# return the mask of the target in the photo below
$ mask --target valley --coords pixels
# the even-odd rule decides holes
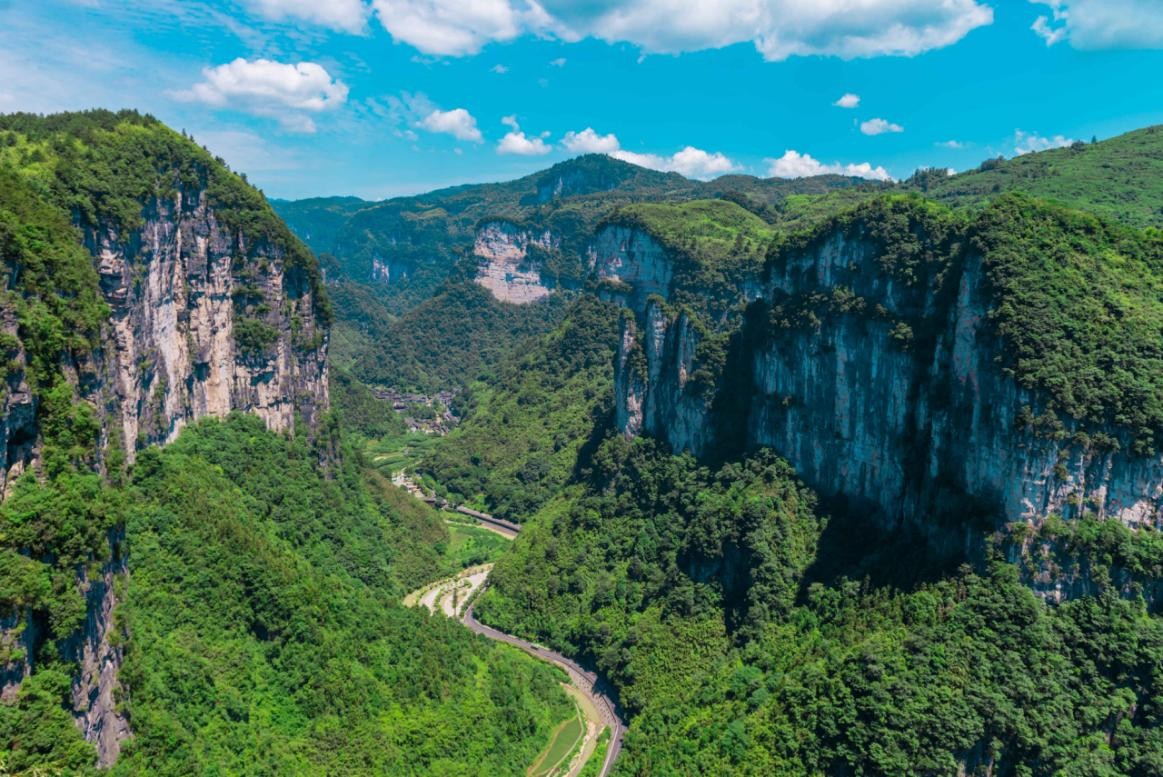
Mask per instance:
[[[597,750],[599,735],[604,740],[605,752],[595,773],[600,777],[610,774],[620,749],[625,723],[618,712],[616,704],[603,692],[597,675],[562,655],[539,645],[481,624],[473,615],[473,600],[486,589],[493,563],[466,568],[454,576],[432,582],[408,594],[403,601],[405,607],[422,607],[463,623],[472,632],[514,647],[541,661],[564,670],[570,680],[562,686],[575,699],[580,726],[573,726],[574,718],[568,718],[554,733],[549,743],[527,771],[528,775],[577,777]],[[519,531],[499,527],[492,515],[476,514],[480,526],[512,540]]]
[[[730,174],[705,182],[589,153],[521,178],[369,203],[353,198],[271,201],[184,134],[140,113],[0,116],[0,248],[11,286],[0,298],[0,344],[5,350],[0,548],[0,768],[14,774],[770,775],[1151,775],[1163,772],[1163,348],[1163,198],[1154,179],[1163,128],[1047,150],[961,172],[878,182],[835,175],[782,179]],[[1120,184],[1110,197],[1093,192],[1098,171]]]

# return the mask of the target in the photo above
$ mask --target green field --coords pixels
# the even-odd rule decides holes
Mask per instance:
[[[450,539],[445,556],[454,567],[464,568],[494,561],[508,548],[511,540],[478,525],[449,520],[447,523]]]
[[[417,432],[407,432],[402,434],[388,436],[368,443],[366,451],[366,455],[375,468],[387,477],[403,469],[411,470],[442,439],[438,436]]]
[[[602,731],[597,740],[596,745],[594,750],[588,758],[578,777],[598,777],[604,764],[610,741],[610,730],[607,726]]]
[[[531,777],[547,777],[566,762],[581,742],[586,730],[580,710],[575,710],[575,716],[561,723],[554,729],[549,743],[546,748],[531,765],[527,773]]]

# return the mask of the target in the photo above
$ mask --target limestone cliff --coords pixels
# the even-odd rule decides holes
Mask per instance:
[[[476,234],[473,251],[479,261],[475,282],[489,290],[498,300],[518,304],[525,304],[543,299],[551,293],[550,288],[542,278],[542,263],[531,256],[531,251],[549,252],[560,248],[560,239],[549,230],[531,231],[505,221],[491,221],[481,225]]]
[[[801,244],[774,253],[768,263],[761,298],[750,304],[713,369],[714,389],[693,388],[689,376],[700,368],[700,337],[685,314],[666,314],[661,300],[626,294],[645,322],[626,321],[617,362],[617,422],[626,434],[646,433],[666,440],[675,449],[716,456],[765,445],[786,457],[831,508],[869,517],[888,530],[904,528],[921,532],[941,554],[979,556],[984,535],[1013,521],[1038,527],[1050,513],[1070,519],[1086,513],[1133,527],[1163,527],[1163,456],[1135,454],[1131,433],[1116,425],[1083,424],[1057,408],[1043,389],[1020,383],[1006,366],[1006,344],[992,324],[998,293],[984,268],[983,257],[953,234],[936,234],[921,220],[909,223],[910,250],[884,242],[882,225],[857,219],[827,228]],[[656,278],[665,261],[652,252],[640,266],[629,252],[619,277]],[[1086,586],[1048,576],[1041,585],[1059,597]]]
[[[205,191],[178,192],[173,199],[154,199],[144,207],[144,225],[125,239],[106,225],[86,230],[86,242],[95,259],[104,295],[112,311],[109,354],[114,382],[106,391],[116,398],[120,429],[129,451],[144,444],[171,441],[185,424],[206,416],[220,417],[236,409],[259,415],[270,429],[283,432],[293,427],[296,413],[310,426],[327,405],[326,328],[315,315],[315,294],[302,271],[286,266],[284,248],[223,227]]]
[[[236,411],[255,413],[272,430],[288,432],[301,424],[309,434],[328,407],[327,347],[330,312],[315,259],[274,215],[261,194],[188,139],[139,114],[98,112],[47,117],[5,116],[0,132],[7,146],[35,145],[59,177],[50,186],[19,166],[0,158],[0,252],[8,277],[8,291],[0,302],[0,348],[5,354],[0,389],[0,478],[7,498],[21,475],[33,470],[43,484],[70,473],[94,472],[114,478],[141,447],[172,441],[187,423]],[[68,535],[37,537],[37,551],[0,536],[0,547],[11,565],[24,557],[71,583],[86,612],[81,628],[58,634],[42,600],[26,597],[0,601],[0,698],[11,700],[43,651],[52,650],[75,665],[71,706],[79,728],[96,747],[99,764],[112,764],[131,726],[118,707],[122,635],[116,619],[117,590],[134,568],[119,526],[87,543]]]
[[[668,253],[654,237],[644,230],[626,225],[612,224],[606,226],[597,233],[588,252],[588,264],[600,283],[600,295],[607,299],[627,306],[636,311],[644,311],[647,299],[652,295],[668,296],[675,271],[676,256]]]

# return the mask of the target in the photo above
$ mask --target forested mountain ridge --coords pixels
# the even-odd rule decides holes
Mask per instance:
[[[466,185],[372,203],[340,198],[271,202],[275,209],[318,253],[335,255],[339,275],[362,283],[385,283],[389,299],[401,294],[403,306],[425,297],[452,271],[457,262],[474,251],[480,230],[491,224],[529,235],[549,235],[532,261],[550,285],[581,283],[586,273],[582,258],[595,226],[622,205],[646,201],[678,201],[719,196],[727,191],[754,201],[757,207],[768,206],[790,193],[822,193],[834,188],[871,185],[857,179],[829,176],[793,181],[732,176],[708,183],[689,180],[675,173],[659,173],[603,155],[590,154],[564,162],[538,173],[505,183]]]
[[[337,392],[342,413],[332,410],[328,355],[332,309],[316,259],[272,211],[262,195],[189,139],[145,115],[96,111],[78,114],[0,116],[0,253],[9,283],[0,303],[6,364],[2,413],[4,490],[0,502],[0,771],[13,774],[368,773],[520,774],[571,707],[551,669],[474,637],[458,625],[399,606],[404,592],[460,569],[448,551],[449,532],[436,512],[396,490],[364,460],[351,432],[383,433],[383,409],[345,374]]]
[[[113,758],[128,726],[113,701],[121,653],[112,620],[116,581],[124,569],[124,518],[107,484],[120,482],[140,447],[173,440],[188,422],[238,409],[254,413],[272,430],[309,432],[328,409],[326,354],[330,307],[314,257],[277,218],[259,193],[187,138],[140,114],[96,112],[45,117],[17,114],[0,117],[0,252],[11,282],[3,302],[7,368],[4,389],[3,468],[8,526],[3,542],[5,564],[15,585],[3,594],[3,697],[13,699],[48,645],[81,664],[70,698],[86,734],[101,747],[102,758]]]
[[[595,227],[586,290],[622,306],[613,365],[576,368],[564,381],[555,365],[562,341],[552,334],[484,377],[468,394],[466,420],[421,467],[463,497],[527,522],[511,553],[498,563],[477,612],[485,621],[590,661],[614,683],[632,716],[621,767],[625,773],[836,774],[1154,774],[1163,768],[1158,667],[1163,579],[1158,447],[1159,233],[1135,221],[1155,195],[1139,187],[1126,214],[1087,212],[1087,202],[1052,202],[1020,192],[1020,176],[1008,172],[986,195],[940,202],[917,192],[925,175],[890,191],[852,190],[787,198],[769,210],[738,198],[624,205]],[[1151,160],[1151,144],[1128,156],[1117,139],[1011,164],[1048,171],[1035,180],[1062,200],[1092,164],[1130,172]],[[577,345],[610,348],[601,327]],[[568,428],[576,454],[557,440]],[[577,425],[580,407],[589,407],[590,423]],[[538,449],[549,466],[522,457]],[[576,397],[565,411],[557,395]]]

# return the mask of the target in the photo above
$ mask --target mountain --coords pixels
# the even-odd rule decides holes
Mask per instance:
[[[479,277],[488,278],[490,266],[501,275],[522,273],[525,263],[532,266],[529,282],[536,287],[575,286],[584,279],[585,269],[580,260],[594,227],[622,205],[647,201],[677,201],[734,194],[764,208],[792,193],[819,193],[868,183],[832,175],[801,181],[763,180],[737,174],[706,184],[671,173],[654,172],[604,155],[590,154],[563,162],[538,173],[505,183],[458,186],[416,196],[365,203],[350,197],[271,202],[292,228],[317,251],[335,255],[341,276],[361,282],[386,284],[388,299],[418,300],[431,291],[468,254],[483,259]],[[511,280],[491,287],[502,298],[520,291]]]
[[[8,281],[0,302],[0,341],[5,353],[0,428],[4,436],[0,514],[0,771],[14,774],[367,773],[522,773],[572,706],[549,666],[476,638],[454,622],[400,606],[403,593],[460,569],[441,515],[391,486],[364,460],[351,432],[395,431],[400,423],[346,372],[338,379],[334,412],[328,355],[332,309],[316,259],[274,213],[260,193],[189,139],[145,115],[96,111],[78,114],[0,116],[0,254]]]
[[[472,386],[466,419],[421,468],[456,492],[526,524],[511,553],[499,561],[476,611],[488,623],[590,661],[615,686],[631,717],[622,767],[631,773],[814,774],[1052,774],[1080,768],[1143,776],[1163,768],[1159,663],[1163,632],[1163,473],[1160,468],[1159,280],[1163,275],[1163,242],[1149,215],[1158,201],[1142,168],[1159,136],[1144,131],[1093,145],[1047,152],[962,176],[924,175],[891,188],[788,195],[767,210],[737,198],[625,204],[596,226],[586,247],[587,291],[620,307],[613,363],[554,369],[561,340],[551,336]],[[1107,194],[1095,168],[1134,193]]]
[[[549,311],[513,308],[546,299],[554,292],[580,290],[593,281],[588,255],[595,239],[612,223],[638,222],[647,203],[712,201],[703,208],[758,223],[779,217],[779,206],[790,197],[879,190],[880,185],[834,175],[794,181],[733,175],[707,183],[646,169],[603,155],[588,155],[563,162],[539,173],[505,183],[461,186],[372,204],[350,197],[271,202],[303,240],[320,253],[326,277],[346,303],[338,305],[337,356],[365,381],[427,391],[462,388],[483,369],[497,365],[522,336],[545,334],[560,322],[560,305]],[[490,293],[482,300],[459,284],[472,281]],[[433,303],[435,299],[454,300],[462,290],[467,298],[451,305]],[[473,343],[468,360],[458,357],[466,343]],[[400,344],[411,342],[427,344],[418,351]],[[467,307],[474,311],[466,317],[452,312]],[[758,240],[751,240],[749,251],[761,250]],[[665,211],[652,211],[661,225]]]
[[[1163,170],[1163,126],[1152,126],[1099,142],[1086,143],[1079,141],[1067,147],[1005,159],[986,160],[978,169],[955,175],[924,175],[904,184],[946,204],[978,208],[1002,192],[1020,192],[1075,207],[1140,228],[1163,227],[1163,187],[1159,184]]]

